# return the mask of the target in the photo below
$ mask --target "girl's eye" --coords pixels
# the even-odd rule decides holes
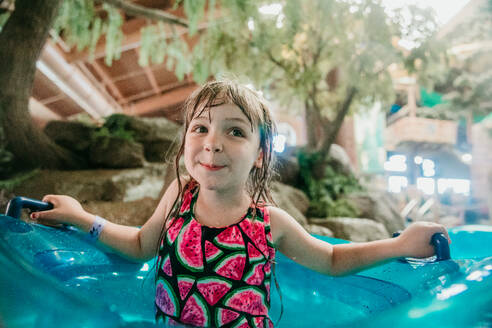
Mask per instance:
[[[230,134],[236,137],[243,137],[245,136],[241,129],[237,128],[233,128],[232,130],[231,128]]]
[[[199,133],[203,133],[207,132],[207,128],[203,126],[200,125],[198,126],[193,127],[192,132]]]

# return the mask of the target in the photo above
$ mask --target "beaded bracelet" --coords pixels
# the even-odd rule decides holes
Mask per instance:
[[[89,231],[89,235],[92,240],[97,241],[101,232],[102,232],[104,226],[106,222],[106,220],[96,215],[95,217],[95,221],[94,221],[92,226],[90,230]]]

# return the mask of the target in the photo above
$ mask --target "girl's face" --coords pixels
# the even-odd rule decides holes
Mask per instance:
[[[235,104],[222,104],[203,111],[199,116],[192,119],[186,132],[184,152],[184,160],[187,171],[199,184],[201,188],[226,192],[237,190],[244,190],[250,172],[253,167],[261,165],[261,159],[260,138],[258,129],[251,130],[251,124],[242,111]]]

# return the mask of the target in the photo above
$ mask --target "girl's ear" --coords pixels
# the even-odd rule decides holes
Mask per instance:
[[[260,148],[259,154],[256,160],[255,161],[254,166],[257,168],[261,168],[263,163],[263,150]]]

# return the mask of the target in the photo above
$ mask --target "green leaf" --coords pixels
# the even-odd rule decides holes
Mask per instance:
[[[123,33],[121,29],[123,19],[121,15],[117,9],[105,3],[104,2],[103,8],[108,14],[107,24],[105,29],[106,31],[106,52],[105,61],[106,65],[111,66],[113,59],[119,59],[121,55],[121,45],[123,38]]]
[[[188,24],[189,35],[192,36],[197,32],[198,22],[203,18],[206,0],[184,0],[183,5],[186,16],[187,16],[189,25]]]

